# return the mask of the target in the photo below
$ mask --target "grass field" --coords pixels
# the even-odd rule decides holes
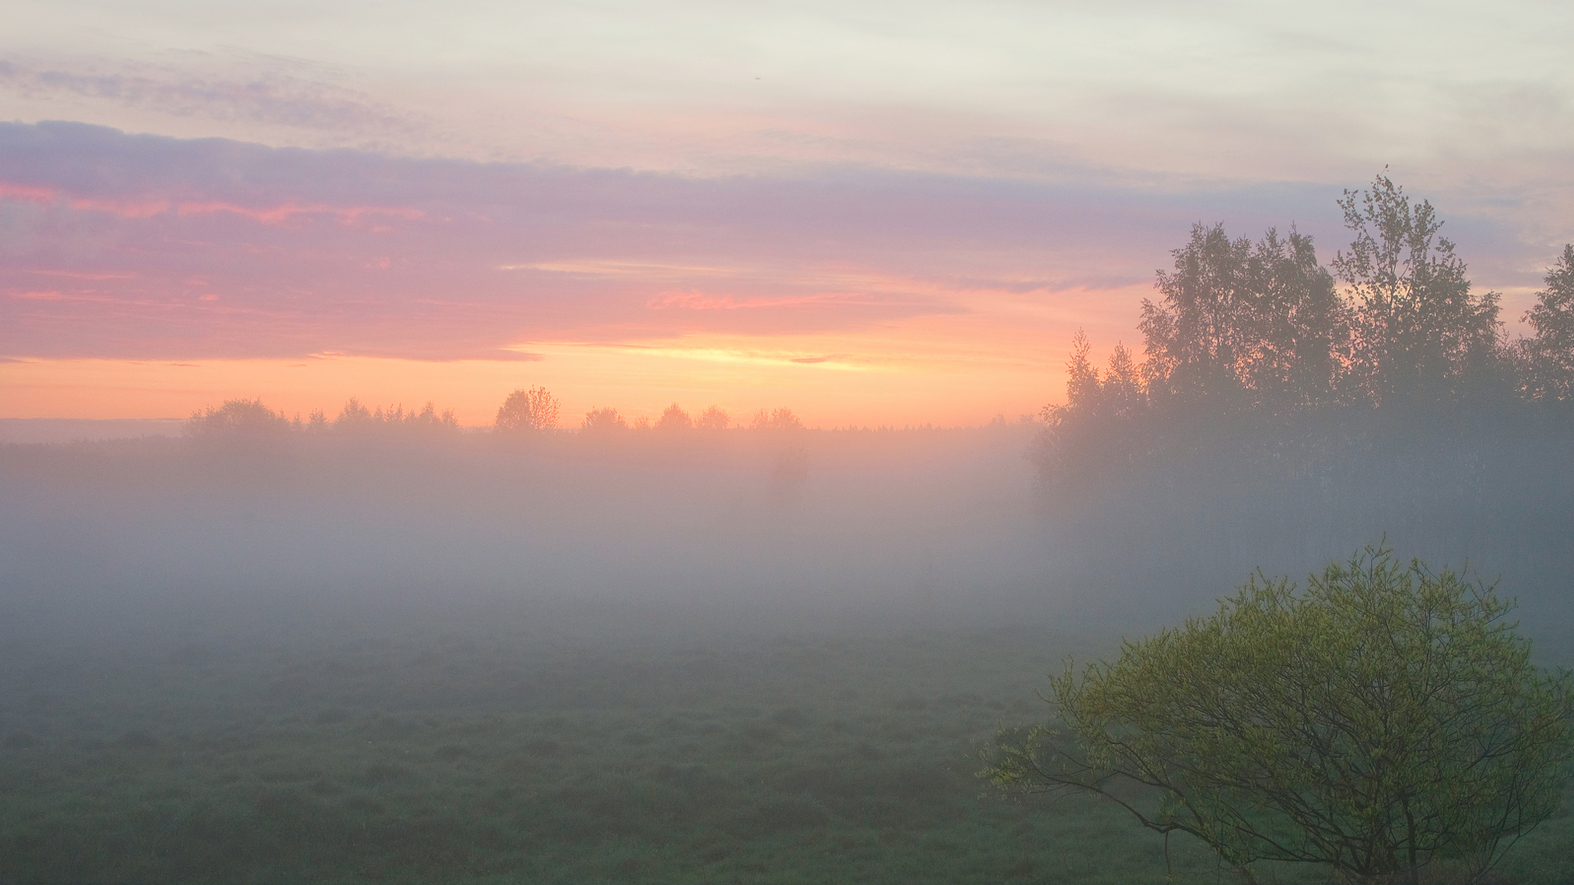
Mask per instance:
[[[1045,713],[1034,692],[1069,653],[1083,659],[1114,647],[1038,630],[664,634],[659,638],[567,636],[524,621],[494,618],[464,626],[367,628],[339,622],[288,640],[152,643],[120,650],[12,650],[0,692],[0,881],[987,882],[1154,882],[1167,877],[1163,839],[1136,827],[1114,807],[1075,796],[1004,800],[976,779],[977,753],[999,725],[1031,722]],[[1565,814],[1519,844],[1498,873],[1509,881],[1574,881],[1574,820]],[[1234,881],[1204,851],[1177,836],[1168,848],[1175,881]],[[1317,881],[1323,869],[1259,870],[1266,881]]]

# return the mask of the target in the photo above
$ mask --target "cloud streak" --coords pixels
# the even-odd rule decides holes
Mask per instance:
[[[1193,222],[1226,219],[1240,235],[1296,220],[1331,253],[1338,227],[1332,186],[1283,184],[1161,190],[1145,184],[1024,182],[838,167],[781,176],[696,177],[609,169],[398,158],[368,152],[281,149],[221,140],[137,136],[78,123],[0,124],[0,215],[10,232],[0,273],[0,352],[7,356],[140,359],[289,358],[328,352],[420,359],[501,359],[549,342],[638,343],[695,335],[856,334],[918,319],[1017,313],[1022,303],[1130,315],[1135,304],[1099,304],[1099,296],[1151,278]]]
[[[179,116],[199,116],[223,121],[241,119],[302,129],[333,131],[357,130],[408,131],[413,127],[406,116],[362,94],[276,71],[247,77],[196,75],[192,72],[144,64],[114,63],[112,72],[66,70],[0,60],[0,88],[23,97],[53,99],[69,96],[103,100],[126,107],[148,109]]]

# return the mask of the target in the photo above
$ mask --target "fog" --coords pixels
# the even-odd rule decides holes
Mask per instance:
[[[1297,578],[1384,536],[1401,554],[1502,579],[1501,592],[1519,597],[1529,631],[1560,642],[1566,631],[1568,471],[1533,467],[1566,463],[1567,446],[1553,439],[1466,439],[1313,463],[1301,458],[1284,471],[1246,470],[1226,431],[1137,471],[1100,471],[1097,486],[1043,483],[1033,456],[1045,430],[1039,423],[999,423],[971,429],[839,430],[492,434],[484,432],[179,436],[0,446],[0,581],[5,643],[36,646],[162,643],[283,636],[353,624],[399,629],[519,621],[547,635],[607,638],[707,630],[758,632],[892,630],[1032,624],[1106,637],[1145,632],[1210,609],[1256,568]]]
[[[0,447],[5,630],[11,642],[102,641],[110,636],[172,639],[182,634],[313,629],[325,620],[460,619],[503,613],[534,619],[558,629],[609,632],[716,627],[762,629],[998,622],[1025,608],[1071,613],[1074,587],[1056,586],[1051,566],[1054,544],[1037,512],[1033,466],[1024,456],[1036,426],[1003,424],[978,430],[694,432],[672,439],[650,431],[601,440],[566,432],[512,438],[485,433],[345,439],[343,433],[252,438],[149,438]]]
[[[469,432],[431,411],[390,419],[294,422],[236,400],[206,417],[259,419],[167,436],[95,440],[90,426],[21,429],[78,440],[0,444],[0,881],[799,881],[1218,880],[1218,862],[1197,843],[1166,847],[1111,805],[1069,795],[1018,803],[981,800],[977,757],[1002,725],[1044,720],[1044,676],[1118,651],[1120,641],[1208,612],[1255,568],[1296,577],[1386,536],[1399,554],[1499,575],[1542,662],[1568,662],[1574,435],[1565,424],[1470,422],[1433,428],[1330,414],[1276,429],[1246,419],[1133,423],[1077,449],[1037,421],[965,429],[815,430],[811,428]],[[1564,880],[1568,828],[1555,821],[1507,862],[1515,880]]]

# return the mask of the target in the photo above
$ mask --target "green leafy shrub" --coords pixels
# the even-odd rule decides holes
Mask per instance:
[[[1479,878],[1518,837],[1555,812],[1561,801],[1574,707],[1568,672],[1546,673],[1530,661],[1530,645],[1505,618],[1512,606],[1484,583],[1394,559],[1387,548],[1368,547],[1345,564],[1331,564],[1302,591],[1283,579],[1252,578],[1214,614],[1124,645],[1118,660],[1051,678],[1052,696],[1063,724],[1001,733],[984,774],[1004,787],[1085,791],[1113,799],[1151,830],[1190,833],[1247,876],[1256,860],[1326,864],[1348,881],[1417,881],[1422,875]]]

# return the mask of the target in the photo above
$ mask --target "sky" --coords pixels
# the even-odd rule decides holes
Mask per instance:
[[[1566,3],[988,2],[723,3],[99,2],[0,1],[0,418],[173,418],[233,397],[257,397],[287,413],[336,412],[345,400],[454,408],[463,424],[487,424],[510,389],[544,385],[561,399],[565,426],[593,407],[613,406],[632,418],[717,404],[738,416],[788,406],[813,426],[962,425],[1029,414],[1061,396],[1071,334],[1084,328],[1102,355],[1119,342],[1137,346],[1139,303],[1198,221],[1255,239],[1271,226],[1312,234],[1325,264],[1347,240],[1335,200],[1383,172],[1437,209],[1479,289],[1500,291],[1511,333],[1563,244],[1574,240],[1574,7]]]

